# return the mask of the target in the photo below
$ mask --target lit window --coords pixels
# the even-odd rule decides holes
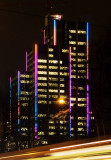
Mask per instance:
[[[20,97],[20,100],[24,100],[25,101],[30,99],[27,97]]]
[[[41,141],[42,144],[48,144],[48,142],[46,141]]]
[[[38,135],[44,135],[44,132],[40,131],[42,132],[38,132]]]
[[[76,33],[76,30],[69,30],[69,33]]]
[[[58,95],[49,95],[49,98],[58,98]]]
[[[79,59],[78,57],[78,62],[86,62],[86,59]]]
[[[74,131],[74,128],[71,128],[71,131]]]
[[[38,68],[41,69],[47,69],[47,66],[43,65],[38,65]]]
[[[52,81],[58,81],[58,78],[53,78],[49,77],[49,80]]]
[[[38,74],[45,74],[46,76],[47,72],[45,71],[38,71]]]
[[[45,77],[38,77],[38,80],[47,80],[47,78]]]
[[[60,93],[65,93],[65,91],[64,90],[60,90]]]
[[[78,120],[86,120],[86,117],[78,117]]]
[[[62,61],[60,61],[60,64],[62,64]]]
[[[71,75],[71,78],[76,78],[76,75]]]
[[[85,53],[78,53],[78,56],[85,56],[87,54]]]
[[[50,89],[49,88],[49,92],[56,93],[58,93],[58,90]]]
[[[80,73],[86,73],[86,70],[79,70]]]
[[[82,87],[78,87],[78,90],[84,90],[84,88]]]
[[[78,122],[78,126],[85,126],[87,124],[84,122]]]
[[[26,119],[24,120],[28,119],[28,116],[21,116],[21,119]]]
[[[69,53],[69,50],[67,49],[62,49],[62,53]]]
[[[76,53],[72,52],[71,53],[72,56],[76,56]]]
[[[55,50],[53,48],[49,48],[49,52],[53,52]]]
[[[58,84],[54,83],[49,83],[49,86],[52,87],[58,87]]]
[[[76,47],[73,47],[73,50],[76,50]]]
[[[49,69],[58,69],[58,66],[49,66]]]
[[[21,131],[28,131],[28,128],[23,127],[22,126]]]
[[[65,85],[64,84],[60,84],[60,87],[64,87]]]
[[[67,76],[69,74],[66,72],[60,72],[60,75]]]
[[[76,101],[76,98],[71,98],[71,101]]]
[[[38,83],[38,86],[47,86],[47,83]]]
[[[67,67],[61,67],[60,65],[60,70],[67,70],[69,68]]]
[[[55,122],[50,120],[49,123],[51,124],[55,124],[53,123]]]
[[[49,126],[49,129],[55,129],[55,126]]]
[[[38,92],[47,92],[47,89],[38,89]]]
[[[78,42],[78,45],[86,45],[86,42]]]
[[[78,34],[86,34],[86,31],[78,30]]]
[[[81,68],[86,66],[83,64],[78,64],[78,67],[82,67]]]
[[[54,135],[56,133],[54,132],[49,132],[49,135]]]
[[[47,60],[43,59],[38,59],[38,62],[41,63],[47,63]]]
[[[58,72],[49,72],[49,75],[58,75]]]
[[[47,104],[47,101],[42,100],[38,100],[38,104]]]
[[[78,102],[78,107],[86,107],[86,104],[79,104]]]
[[[47,98],[47,95],[44,95],[40,94],[39,93],[38,98]]]
[[[84,128],[78,128],[78,131],[85,131]]]
[[[49,60],[49,63],[57,64],[59,62],[56,60]]]
[[[75,62],[76,60],[76,58],[71,58],[71,61]]]
[[[72,37],[73,36],[69,35],[69,39],[72,39]]]
[[[76,44],[76,41],[69,41],[69,44]]]
[[[64,81],[64,78],[60,78],[60,81]]]
[[[25,107],[29,105],[28,103],[21,103],[21,106]]]
[[[53,54],[49,54],[49,57],[52,58],[54,57]]]
[[[46,117],[46,114],[38,114],[38,117]]]

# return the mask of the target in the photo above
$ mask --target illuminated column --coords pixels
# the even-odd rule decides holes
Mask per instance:
[[[18,71],[18,132],[20,132],[20,127],[19,129],[20,121],[20,71]]]
[[[38,72],[38,47],[36,43],[35,46],[35,139],[37,139],[37,86]]]
[[[56,45],[57,41],[57,20],[54,19],[54,47]]]
[[[44,46],[46,44],[45,39],[45,28],[44,31]]]
[[[26,73],[27,71],[27,50],[26,52]]]
[[[71,47],[69,47],[69,102],[70,116],[70,138],[71,136]]]
[[[89,24],[87,21],[87,79],[89,82],[89,63],[88,65],[89,57]],[[87,136],[89,133],[89,85],[87,82]]]
[[[10,123],[11,121],[11,76],[10,78]],[[11,130],[11,125],[10,128]]]

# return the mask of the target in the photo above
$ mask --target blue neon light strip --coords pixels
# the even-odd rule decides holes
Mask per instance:
[[[35,138],[36,140],[38,136],[37,135],[37,111],[38,113],[37,106],[37,86],[38,72],[38,47],[36,43],[35,45]]]
[[[89,63],[88,65],[89,57],[89,24],[87,21],[87,80],[89,80]],[[89,84],[87,84],[87,136],[89,133]]]
[[[57,22],[54,18],[54,47],[56,45],[57,41],[57,32],[56,34],[57,30]]]

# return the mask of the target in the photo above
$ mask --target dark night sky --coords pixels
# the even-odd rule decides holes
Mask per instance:
[[[46,0],[0,0],[0,95],[5,95],[9,92],[9,76],[17,74],[17,70],[25,70],[25,51],[31,49],[35,41],[39,43],[42,42],[42,37],[41,39],[43,24],[44,26],[44,18],[46,11]],[[89,21],[90,25],[90,54],[92,57],[96,54],[101,54],[97,52],[98,50],[98,45],[100,49],[104,43],[105,37],[110,29],[109,23],[111,19],[111,12],[110,3],[108,0],[102,1],[98,0],[94,1],[88,0],[61,0],[51,0],[54,1],[55,10],[55,13],[60,13],[64,15],[64,19],[71,20]],[[0,108],[3,107],[1,102],[0,104]],[[2,96],[1,96],[0,101],[2,101]],[[100,43],[102,39],[102,44]],[[105,52],[105,46],[104,49]]]
[[[33,46],[34,42],[38,42],[42,41],[41,36],[41,34],[44,22],[44,16],[46,12],[46,0],[4,0],[6,1],[2,0],[0,2],[0,76],[0,88],[3,92],[7,92],[9,77],[10,75],[14,75],[17,71],[18,69],[23,70],[25,69],[25,51],[29,49]],[[89,21],[92,26],[91,25],[92,30],[91,33],[95,33],[91,35],[93,42],[101,32],[101,25],[107,25],[107,22],[111,15],[110,9],[110,5],[107,0],[103,2],[101,1],[95,1],[97,2],[87,0],[83,1],[83,0],[76,1],[72,0],[55,0],[54,2],[55,6],[55,10],[59,13],[63,14],[65,19],[74,20],[76,20]]]

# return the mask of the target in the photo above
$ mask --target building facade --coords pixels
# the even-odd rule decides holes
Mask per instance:
[[[41,45],[35,44],[32,50],[26,53],[26,70],[23,75],[18,70],[18,76],[12,81],[11,90],[11,98],[10,102],[12,118],[12,128],[16,129],[17,136],[21,137],[23,143],[27,143],[28,147],[32,146],[48,144],[64,141],[65,140],[83,138],[81,137],[89,136],[95,130],[90,126],[94,118],[90,109],[89,94],[89,32],[89,23],[78,22],[68,21],[63,20],[61,15],[48,15],[45,17],[44,40],[44,44]],[[15,113],[16,121],[13,120],[14,115],[13,110]],[[20,140],[17,140],[19,145],[21,144]],[[59,103],[62,99],[63,103]],[[13,95],[15,95],[15,99]]]

